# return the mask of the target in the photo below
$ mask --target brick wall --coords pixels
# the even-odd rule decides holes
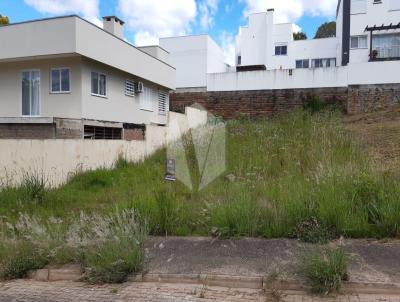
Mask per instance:
[[[261,117],[269,117],[281,112],[297,108],[302,108],[304,102],[313,96],[317,96],[325,103],[330,104],[334,104],[345,107],[347,99],[347,88],[322,88],[320,89],[272,90],[242,91],[212,92],[195,92],[173,93],[170,97],[171,110],[174,111],[182,112],[185,107],[197,103],[201,105],[214,115],[229,119],[235,118],[241,115],[247,115],[254,118]]]
[[[17,138],[18,139],[53,139],[55,136],[55,128],[54,124],[0,124],[0,139],[13,139]]]
[[[398,104],[400,104],[400,84],[387,84],[383,85],[375,85],[349,86],[348,93],[347,112],[353,114],[353,113],[368,112],[379,110]]]
[[[284,111],[302,107],[304,102],[311,97],[315,96],[325,103],[330,104],[335,104],[341,107],[351,114],[379,110],[400,103],[400,84],[387,84],[383,85],[373,85],[351,86],[348,88],[332,88],[273,90],[243,91],[211,92],[179,92],[173,93],[170,97],[171,111],[183,112],[185,107],[197,103],[201,105],[213,114],[228,119],[236,118],[241,115],[247,115],[254,118],[259,117],[269,117]]]
[[[145,139],[145,135],[143,130],[139,129],[123,129],[123,139],[128,141],[139,140],[143,140]]]

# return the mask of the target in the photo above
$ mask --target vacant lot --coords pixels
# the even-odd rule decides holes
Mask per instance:
[[[164,180],[166,152],[162,150],[141,164],[132,164],[120,159],[113,170],[98,170],[77,175],[61,188],[49,190],[45,188],[46,180],[40,175],[26,175],[24,183],[20,188],[5,188],[0,193],[0,213],[1,219],[0,270],[2,277],[9,278],[23,276],[27,270],[53,263],[79,262],[87,269],[90,282],[119,282],[125,280],[127,274],[142,269],[143,243],[146,234],[162,235],[239,237],[243,236],[273,238],[284,237],[297,238],[311,242],[323,242],[341,236],[356,238],[365,237],[396,237],[400,235],[400,186],[397,166],[399,142],[397,122],[400,115],[397,109],[385,112],[346,118],[336,111],[325,111],[315,114],[299,111],[269,120],[252,121],[245,119],[227,122],[227,172],[201,192],[193,192],[178,182],[171,183]],[[197,166],[193,149],[189,143],[187,154],[190,168]],[[194,171],[191,179],[198,184],[199,173]]]

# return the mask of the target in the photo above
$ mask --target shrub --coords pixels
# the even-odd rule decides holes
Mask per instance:
[[[31,270],[39,269],[45,266],[48,262],[48,257],[44,250],[39,248],[30,242],[21,240],[14,242],[7,242],[7,245],[3,244],[1,248],[0,256],[0,278],[5,280],[21,278],[25,277],[27,273]]]
[[[311,96],[304,102],[303,107],[306,110],[311,112],[312,113],[316,113],[326,108],[326,104],[321,101],[319,97],[315,96]]]
[[[44,201],[46,193],[46,187],[49,183],[43,173],[36,172],[32,173],[24,172],[21,187],[24,197],[24,199],[41,203]]]
[[[171,234],[175,230],[176,222],[178,217],[177,213],[178,209],[177,208],[177,204],[175,201],[175,197],[169,193],[165,191],[159,191],[155,196],[157,206],[159,227],[158,233],[164,235]]]
[[[303,260],[302,269],[311,286],[311,291],[314,293],[326,295],[330,293],[336,293],[340,291],[343,281],[348,281],[347,266],[347,258],[343,250],[339,249],[333,250],[327,249],[320,252],[309,255]]]
[[[317,244],[317,243],[322,244],[326,243],[334,238],[333,232],[329,230],[326,226],[315,217],[311,217],[296,226],[294,233],[294,237],[295,237],[305,242]]]

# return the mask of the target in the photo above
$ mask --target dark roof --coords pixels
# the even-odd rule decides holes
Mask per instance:
[[[115,16],[105,16],[104,15],[103,20],[106,19],[110,19],[114,18],[115,20],[116,21],[120,23],[122,25],[126,24],[125,23],[124,21],[119,18]]]

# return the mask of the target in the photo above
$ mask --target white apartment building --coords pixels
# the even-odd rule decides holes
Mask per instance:
[[[238,71],[255,70],[268,70],[283,69],[306,68],[312,68],[336,66],[337,46],[337,39],[333,38],[295,41],[293,38],[293,23],[274,24],[274,10],[270,9],[266,12],[251,14],[249,17],[249,22],[248,26],[240,28],[236,46],[236,63],[238,67]]]
[[[315,88],[332,87],[346,87],[350,85],[400,83],[400,79],[393,71],[400,68],[400,0],[338,0],[336,19],[337,23],[336,37],[295,41],[293,37],[293,23],[274,23],[274,9],[249,15],[248,25],[240,28],[236,41],[235,67],[227,67],[223,62],[222,51],[208,36],[160,39],[160,45],[171,53],[171,64],[177,68],[177,88],[204,87],[209,91]]]
[[[195,35],[193,36],[185,36],[166,38],[160,38],[160,46],[170,53],[170,63],[176,68],[176,87],[180,89],[190,90],[194,91],[203,88],[207,87],[207,74],[224,72],[227,70],[227,66],[224,62],[224,54],[222,50],[212,38],[207,35]]]
[[[123,21],[115,17],[104,17],[104,30],[77,16],[66,16],[12,24],[0,27],[0,105],[0,138],[51,138],[132,139],[149,124],[167,125],[169,105],[169,91],[175,89],[175,70],[168,62],[168,53],[158,47],[151,47],[139,49],[123,40]]]

